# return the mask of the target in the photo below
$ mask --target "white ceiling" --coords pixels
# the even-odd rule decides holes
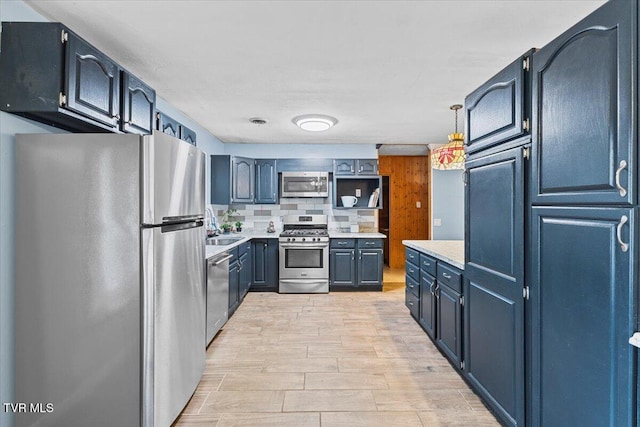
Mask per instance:
[[[454,128],[454,114],[448,106],[463,102],[467,94],[531,47],[542,47],[605,1],[534,1],[495,0],[441,1],[310,1],[74,0],[25,0],[50,20],[62,22],[156,89],[158,95],[202,125],[222,141],[256,143],[386,143],[409,144],[442,143]],[[340,122],[327,132],[311,133],[294,127],[292,117],[310,112],[335,116]],[[269,124],[258,126],[248,122],[253,116],[267,119]]]

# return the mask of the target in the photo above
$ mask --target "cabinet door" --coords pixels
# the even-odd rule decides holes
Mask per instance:
[[[275,204],[278,200],[278,178],[275,159],[258,159],[255,163],[256,186],[255,191],[255,203],[264,204]]]
[[[189,128],[183,125],[180,125],[180,139],[181,139],[195,146],[196,146],[196,132]]]
[[[436,285],[435,280],[432,276],[423,271],[421,272],[420,295],[420,299],[419,322],[425,331],[432,339],[436,339],[436,315],[437,311],[435,293],[435,289]]]
[[[331,286],[356,286],[356,272],[355,249],[350,249],[348,250],[330,250],[330,280]]]
[[[456,366],[460,367],[460,359],[462,347],[462,313],[460,301],[460,294],[447,286],[443,286],[438,284],[436,293],[437,305],[437,338],[436,343]]]
[[[525,388],[524,353],[524,193],[523,148],[515,148],[510,150],[468,161],[467,166],[467,183],[465,191],[465,288],[464,327],[465,333],[464,356],[467,378],[504,422],[509,425],[524,425]]]
[[[68,40],[66,44],[66,71],[65,75],[66,107],[71,110],[115,128],[118,126],[120,115],[120,70],[117,64],[102,53],[76,36],[72,33],[68,33]]]
[[[255,160],[241,157],[232,157],[232,202],[241,203],[253,203],[254,199],[254,186],[255,176],[254,161]]]
[[[234,313],[237,308],[239,304],[239,266],[237,261],[233,261],[229,266],[229,317]]]
[[[361,159],[357,161],[357,173],[361,175],[378,175],[378,159]]]
[[[524,63],[526,57],[520,57],[465,98],[466,113],[465,128],[467,152],[472,153],[504,141],[523,135],[526,131],[522,124],[525,119],[526,91]]]
[[[532,370],[532,425],[571,425],[624,426],[635,425],[635,403],[636,352],[627,340],[634,332],[635,279],[635,210],[620,208],[533,208],[532,217],[531,290],[532,322],[531,366]]]
[[[535,54],[533,69],[533,114],[532,187],[534,204],[608,204],[635,203],[636,159],[634,142],[636,138],[635,114],[636,110],[636,66],[631,62],[636,56],[635,1],[614,1],[607,3]]]
[[[121,129],[123,132],[139,134],[151,134],[154,127],[155,114],[155,101],[156,95],[154,90],[139,79],[126,71],[122,72],[122,112]]]
[[[355,175],[356,171],[355,167],[356,167],[355,163],[356,163],[354,159],[335,159],[334,162],[334,175]]]
[[[278,243],[277,239],[252,239],[252,277],[250,290],[255,291],[277,291],[278,281]]]
[[[382,286],[382,265],[383,261],[382,254],[382,250],[376,249],[358,249],[358,258],[357,281],[358,286],[368,285],[373,286]]]
[[[251,250],[248,250],[239,256],[239,300],[242,301],[247,293],[251,285],[252,267]]]
[[[180,124],[175,120],[162,112],[158,111],[156,115],[157,124],[156,129],[166,134],[179,138],[180,136]]]

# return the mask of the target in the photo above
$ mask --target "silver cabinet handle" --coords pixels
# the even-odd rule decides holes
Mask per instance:
[[[451,276],[445,273],[442,274],[444,278],[449,279],[451,279]]]
[[[621,235],[622,231],[622,227],[628,222],[628,217],[625,215],[623,215],[618,225],[617,226],[617,240],[622,252],[627,252],[629,247],[629,244],[623,242],[622,239]]]
[[[621,185],[620,180],[620,176],[622,171],[627,167],[627,163],[625,160],[621,160],[618,168],[615,173],[615,185],[619,192],[621,197],[623,197],[627,194],[627,190]]]
[[[435,282],[431,284],[430,287],[430,292],[433,296],[435,293],[435,292],[434,288]]]

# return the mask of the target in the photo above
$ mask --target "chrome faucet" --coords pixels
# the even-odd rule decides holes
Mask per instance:
[[[207,231],[212,230],[214,236],[219,234],[219,231],[217,227],[217,223],[216,218],[211,208],[207,207],[206,209],[205,207],[205,222],[207,230]],[[207,216],[209,219],[208,223],[207,221]]]

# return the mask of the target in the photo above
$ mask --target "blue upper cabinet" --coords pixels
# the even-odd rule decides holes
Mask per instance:
[[[378,159],[335,159],[333,162],[333,169],[334,175],[346,176],[361,175],[378,175]]]
[[[524,425],[525,416],[524,299],[524,268],[525,162],[524,158],[525,148],[519,147],[467,161],[467,183],[465,191],[465,256],[464,353],[466,377],[506,425],[519,426]],[[449,316],[453,316],[453,307],[449,300]],[[442,279],[439,273],[438,282]]]
[[[255,162],[255,203],[264,204],[275,204],[278,200],[278,177],[275,159],[257,159]]]
[[[626,208],[582,207],[567,208],[551,207],[535,207],[532,211],[531,314],[532,339],[531,344],[532,395],[531,426],[635,426],[637,359],[636,350],[627,341],[636,328],[635,306],[637,299],[634,284],[638,273],[634,269],[638,255],[634,251],[636,231],[635,209]]]
[[[156,114],[156,129],[166,134],[179,138],[180,136],[180,123],[174,119],[167,115],[162,112],[158,111]]]
[[[151,134],[153,130],[155,121],[155,106],[156,94],[154,90],[139,79],[126,71],[122,71],[122,103],[121,107],[122,113],[121,130],[126,133],[147,134]]]
[[[465,108],[466,114],[465,129],[467,152],[471,153],[529,133],[528,111],[529,93],[526,74],[530,66],[532,50],[512,63],[465,98]]]
[[[637,47],[634,27],[637,20],[634,1],[613,1],[606,4],[543,48],[535,53],[532,71],[533,103],[532,198],[533,204],[633,204],[636,200],[636,180],[635,155],[637,101],[634,93],[637,80],[637,67],[635,62]]]
[[[232,185],[231,202],[236,203],[254,203],[255,171],[254,160],[252,159],[241,157],[233,157],[231,160],[231,165],[232,171],[231,175],[232,179]]]

